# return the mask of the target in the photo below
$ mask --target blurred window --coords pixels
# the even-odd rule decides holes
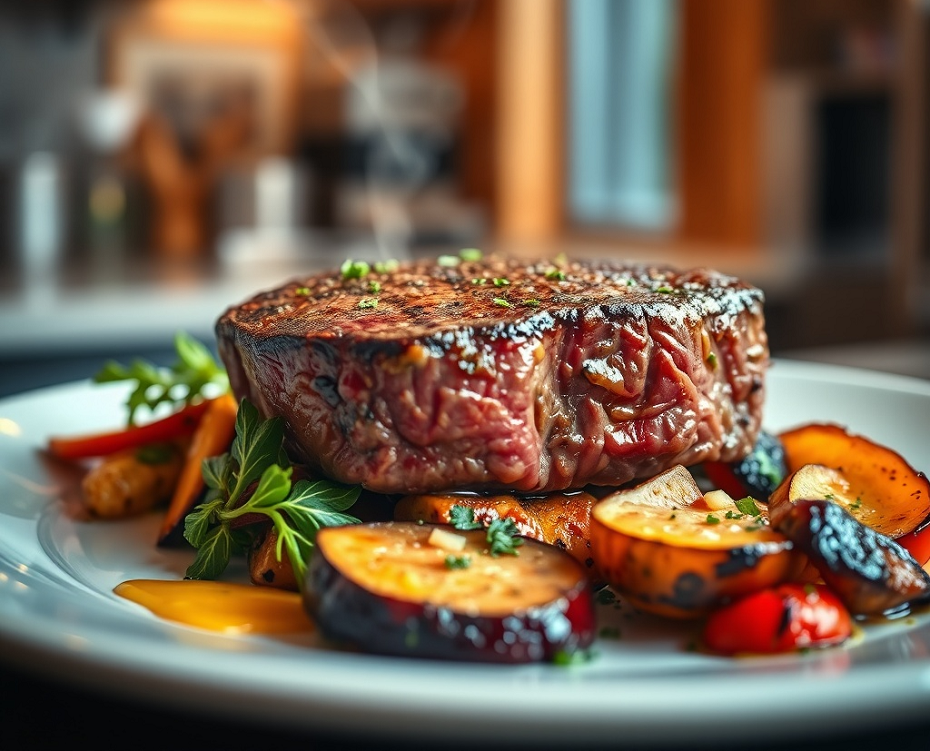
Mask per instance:
[[[568,61],[568,208],[571,219],[577,224],[615,225],[638,230],[665,230],[674,222],[675,199],[672,175],[672,76],[677,0],[569,0],[567,7]]]

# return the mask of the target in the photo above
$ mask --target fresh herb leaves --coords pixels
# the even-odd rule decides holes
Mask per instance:
[[[758,506],[752,497],[748,496],[735,501],[735,505],[742,514],[757,517],[761,515],[762,511]]]
[[[225,392],[229,387],[226,371],[216,361],[207,347],[183,332],[177,332],[174,342],[178,358],[172,368],[162,368],[141,359],[134,360],[128,367],[111,360],[93,378],[95,383],[134,381],[135,387],[128,397],[126,404],[128,410],[127,425],[133,425],[139,408],[145,407],[152,411],[166,403],[176,407],[190,403],[212,387]]]
[[[450,508],[449,517],[449,522],[455,529],[462,530],[472,530],[481,529],[485,526],[480,522],[476,521],[473,509],[464,506],[454,505]]]
[[[494,558],[503,555],[518,555],[517,548],[524,543],[515,523],[511,518],[499,518],[491,521],[487,527],[486,538],[489,548],[489,552]],[[450,508],[449,521],[454,528],[461,530],[473,530],[485,528],[483,524],[475,519],[474,510],[463,506],[454,505]]]
[[[494,558],[503,555],[518,555],[516,548],[523,544],[523,539],[519,536],[519,532],[513,519],[509,518],[495,519],[488,526],[486,539],[489,545],[489,552]]]
[[[191,579],[214,579],[223,573],[233,552],[245,550],[251,540],[243,528],[235,529],[233,522],[247,515],[261,514],[271,521],[277,536],[277,556],[279,561],[286,550],[298,581],[303,582],[307,561],[314,547],[316,533],[321,527],[357,523],[358,519],[344,513],[357,499],[360,489],[331,482],[301,480],[292,484],[292,469],[283,451],[283,424],[280,418],[262,419],[256,407],[247,400],[243,400],[237,414],[236,435],[229,453],[206,460],[203,466],[203,475],[207,490],[205,500],[188,515],[185,521],[184,536],[197,550],[197,556],[185,575]]]

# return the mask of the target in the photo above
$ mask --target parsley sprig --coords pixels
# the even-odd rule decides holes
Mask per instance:
[[[128,366],[109,360],[93,378],[94,383],[106,383],[132,381],[136,383],[126,402],[128,411],[127,424],[133,426],[138,410],[144,407],[152,411],[161,405],[167,403],[175,407],[190,403],[204,394],[211,386],[223,392],[229,389],[227,373],[217,362],[207,347],[184,332],[177,332],[174,342],[178,360],[169,368],[159,367],[143,359],[136,359]]]
[[[314,548],[316,533],[321,527],[357,523],[358,519],[343,513],[353,505],[361,489],[326,481],[291,480],[293,470],[283,451],[283,424],[280,418],[262,419],[256,407],[247,400],[243,400],[237,413],[236,434],[230,452],[204,461],[203,474],[208,491],[204,501],[186,517],[183,536],[197,549],[197,556],[185,575],[190,579],[215,579],[223,573],[233,552],[244,552],[252,540],[245,528],[235,528],[234,521],[250,514],[258,514],[269,518],[277,535],[277,557],[280,562],[285,549],[298,581],[303,582],[307,560]],[[254,492],[248,493],[254,484]]]
[[[502,555],[518,555],[517,548],[524,542],[514,521],[510,517],[493,519],[487,526],[486,539],[489,546],[489,552],[492,557],[498,557]],[[450,509],[449,516],[450,524],[455,528],[461,530],[472,530],[481,529],[485,526],[475,519],[474,510],[464,506],[453,505]]]

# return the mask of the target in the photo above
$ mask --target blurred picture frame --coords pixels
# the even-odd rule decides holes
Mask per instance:
[[[108,85],[136,97],[147,110],[158,113],[172,123],[182,143],[193,138],[201,124],[225,107],[247,106],[251,113],[251,130],[248,147],[257,156],[285,153],[292,147],[297,127],[303,36],[300,19],[286,3],[263,3],[256,0],[158,0],[119,18],[112,26],[107,40],[106,77]]]

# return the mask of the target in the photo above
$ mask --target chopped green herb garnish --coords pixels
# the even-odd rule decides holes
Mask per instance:
[[[479,249],[473,248],[467,248],[459,251],[459,256],[462,260],[470,262],[476,262],[482,260],[483,256],[483,252]]]
[[[853,510],[857,510],[861,508],[862,504],[862,499],[858,495],[854,502],[849,505],[849,508]]]
[[[96,383],[134,381],[136,385],[125,402],[128,410],[127,425],[133,425],[137,411],[144,406],[153,412],[161,404],[170,404],[175,407],[192,402],[211,388],[226,391],[229,387],[227,374],[204,345],[183,332],[178,332],[175,337],[174,343],[178,358],[171,368],[161,368],[139,358],[126,367],[114,361],[108,361],[92,380]]]
[[[725,514],[725,518],[732,520],[741,519],[743,516],[743,514],[729,510],[727,510]]]
[[[299,296],[306,296],[310,294],[310,287],[302,286],[295,289],[295,294]]]
[[[456,570],[465,569],[469,567],[471,563],[471,558],[467,555],[456,556],[450,554],[445,557],[444,562],[447,569],[452,570]]]
[[[439,266],[446,267],[454,267],[458,266],[461,260],[458,256],[446,255],[442,255],[437,258],[437,262]]]
[[[340,269],[343,280],[358,279],[367,276],[370,271],[370,267],[368,263],[364,261],[355,261],[350,258],[344,261]]]
[[[560,281],[565,280],[566,277],[565,272],[558,268],[549,268],[545,273],[545,278],[551,280],[555,280]]]
[[[511,308],[512,304],[504,298],[495,298],[493,301],[495,305],[502,307]]]
[[[742,514],[757,517],[761,515],[762,511],[758,506],[753,498],[748,496],[735,501],[736,506]]]
[[[527,307],[539,307],[541,304],[538,299],[533,298],[523,301],[523,305]]]
[[[364,298],[358,302],[358,308],[365,309],[372,309],[377,307],[379,302],[377,298]]]
[[[556,652],[553,656],[553,664],[559,666],[568,666],[584,664],[592,661],[594,656],[592,651],[582,649],[578,649],[573,651],[563,650]]]
[[[718,363],[718,359],[716,353],[711,352],[706,356],[706,361],[711,368],[712,369],[716,369]]]
[[[449,522],[452,527],[459,530],[473,530],[485,527],[481,522],[476,521],[473,509],[465,506],[454,505],[450,508],[449,515]]]
[[[712,525],[720,523],[720,519],[716,516],[712,514],[708,514],[706,518],[707,523]]]
[[[831,493],[828,493],[824,495],[824,499],[830,501],[831,501],[835,500],[835,496]]]
[[[523,539],[519,536],[519,532],[513,519],[507,518],[492,520],[487,529],[487,539],[490,554],[494,557],[502,555],[518,555],[516,548],[523,544]]]
[[[399,262],[393,258],[385,261],[379,261],[374,263],[374,269],[376,273],[383,274],[391,273],[398,270],[399,266]]]
[[[381,292],[381,283],[375,280],[373,280],[368,282],[368,291],[373,294],[377,294]]]
[[[511,284],[509,280],[505,278],[493,278],[493,284],[498,287],[507,286]]]
[[[637,286],[637,282],[634,278],[629,278],[626,283],[627,286],[631,287],[633,286]]]
[[[663,294],[669,294],[674,292],[673,288],[667,285],[664,285],[657,288],[656,292]]]
[[[484,285],[488,282],[487,278],[473,278],[470,282],[474,285]]]
[[[344,513],[357,499],[360,489],[322,480],[291,482],[292,471],[283,449],[284,428],[281,418],[263,420],[255,406],[247,400],[242,400],[237,414],[235,436],[230,452],[204,461],[203,476],[207,490],[204,500],[185,518],[184,537],[198,550],[195,560],[187,570],[186,577],[192,579],[215,579],[223,573],[233,552],[245,552],[253,541],[244,528],[235,528],[234,521],[259,514],[269,518],[277,535],[277,557],[280,562],[285,549],[299,583],[303,581],[307,563],[315,544],[316,532],[322,527],[358,523],[358,519]]]
[[[517,555],[516,548],[524,543],[512,518],[499,518],[491,521],[487,528],[486,540],[489,546],[489,551],[492,556],[497,557],[503,554]],[[474,510],[466,506],[453,505],[449,512],[449,523],[453,528],[465,531],[469,530],[482,529],[485,525],[475,520]]]

